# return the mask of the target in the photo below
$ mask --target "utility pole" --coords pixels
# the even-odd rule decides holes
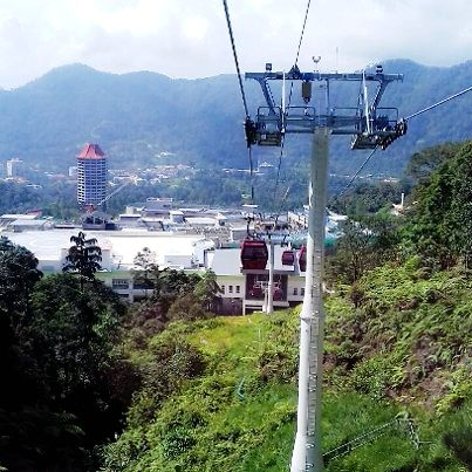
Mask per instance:
[[[247,145],[281,146],[285,135],[291,133],[303,133],[312,134],[313,138],[309,192],[309,209],[307,246],[307,265],[305,275],[305,293],[300,316],[300,348],[297,423],[297,429],[290,472],[323,472],[321,441],[321,404],[324,316],[322,293],[323,263],[324,259],[325,215],[328,173],[329,135],[353,135],[351,149],[385,149],[396,139],[406,133],[405,121],[399,118],[396,108],[380,108],[379,104],[388,83],[404,79],[400,74],[384,74],[382,66],[377,66],[374,72],[350,73],[339,73],[301,72],[296,65],[287,73],[281,72],[272,72],[272,67],[266,66],[266,73],[247,73],[246,78],[258,80],[267,105],[259,108],[255,121],[247,117],[245,124]],[[285,106],[285,97],[282,97],[282,106],[278,107],[267,83],[272,80],[301,82],[302,106]],[[333,108],[329,95],[332,82],[356,82],[361,84],[361,95],[356,105]],[[312,99],[312,82],[323,82],[326,93],[325,110],[320,110],[307,106]],[[376,84],[376,89],[369,100],[368,87]]]

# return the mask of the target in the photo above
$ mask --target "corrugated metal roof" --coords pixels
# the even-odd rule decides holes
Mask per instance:
[[[26,220],[33,220],[38,218],[38,214],[33,214],[27,213],[29,214],[4,214],[0,216],[0,220],[8,219],[9,220],[17,220],[21,219]]]
[[[41,219],[15,219],[11,224],[12,226],[21,227],[19,226],[28,227],[40,227],[48,224],[52,227],[52,224],[50,220]]]

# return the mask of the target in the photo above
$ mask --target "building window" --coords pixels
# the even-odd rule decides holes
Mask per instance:
[[[154,287],[154,285],[152,281],[148,280],[144,280],[140,281],[137,281],[133,282],[133,289],[138,290],[152,290]]]
[[[233,286],[231,285],[229,285],[229,293],[232,294],[233,292]]]
[[[225,293],[225,285],[221,285],[221,290],[224,295]]]
[[[236,294],[240,294],[240,287],[238,284],[236,287]]]
[[[300,293],[301,296],[304,296],[305,294],[305,288],[301,288]]]
[[[121,289],[121,290],[130,288],[129,287],[129,280],[127,279],[112,279],[112,288],[115,289]]]
[[[294,287],[293,291],[293,295],[296,296],[298,295],[298,288],[296,287]]]

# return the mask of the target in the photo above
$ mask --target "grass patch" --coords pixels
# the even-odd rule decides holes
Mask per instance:
[[[351,441],[361,446],[342,456],[326,460],[326,472],[416,472],[456,472],[467,470],[470,453],[470,406],[472,391],[470,376],[471,340],[463,334],[472,328],[471,283],[461,278],[438,274],[427,279],[420,278],[415,267],[385,267],[369,275],[358,284],[355,308],[348,295],[329,297],[326,304],[327,312],[325,363],[326,369],[322,416],[322,448],[325,453]],[[154,400],[146,393],[137,397],[133,409],[139,411],[120,438],[105,450],[106,465],[102,472],[201,472],[222,470],[230,472],[280,472],[288,470],[295,435],[299,323],[297,309],[268,316],[260,314],[243,317],[223,317],[190,323],[174,323],[150,342],[147,351],[135,357],[146,371],[155,373],[156,353],[169,352],[169,359],[187,376],[173,389],[163,390],[157,407],[149,404]],[[404,423],[394,422],[397,415],[403,416],[406,409],[414,414],[414,433]],[[148,380],[145,384],[154,395],[160,391],[158,382]],[[204,370],[193,376],[192,365],[204,365]],[[188,346],[184,352],[168,347],[181,344]],[[379,428],[382,434],[370,436],[370,432]]]

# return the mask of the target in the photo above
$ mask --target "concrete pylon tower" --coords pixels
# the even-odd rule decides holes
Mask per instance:
[[[77,157],[77,201],[82,207],[91,205],[95,207],[101,204],[106,197],[107,191],[107,160],[104,153],[98,144],[86,144]]]

